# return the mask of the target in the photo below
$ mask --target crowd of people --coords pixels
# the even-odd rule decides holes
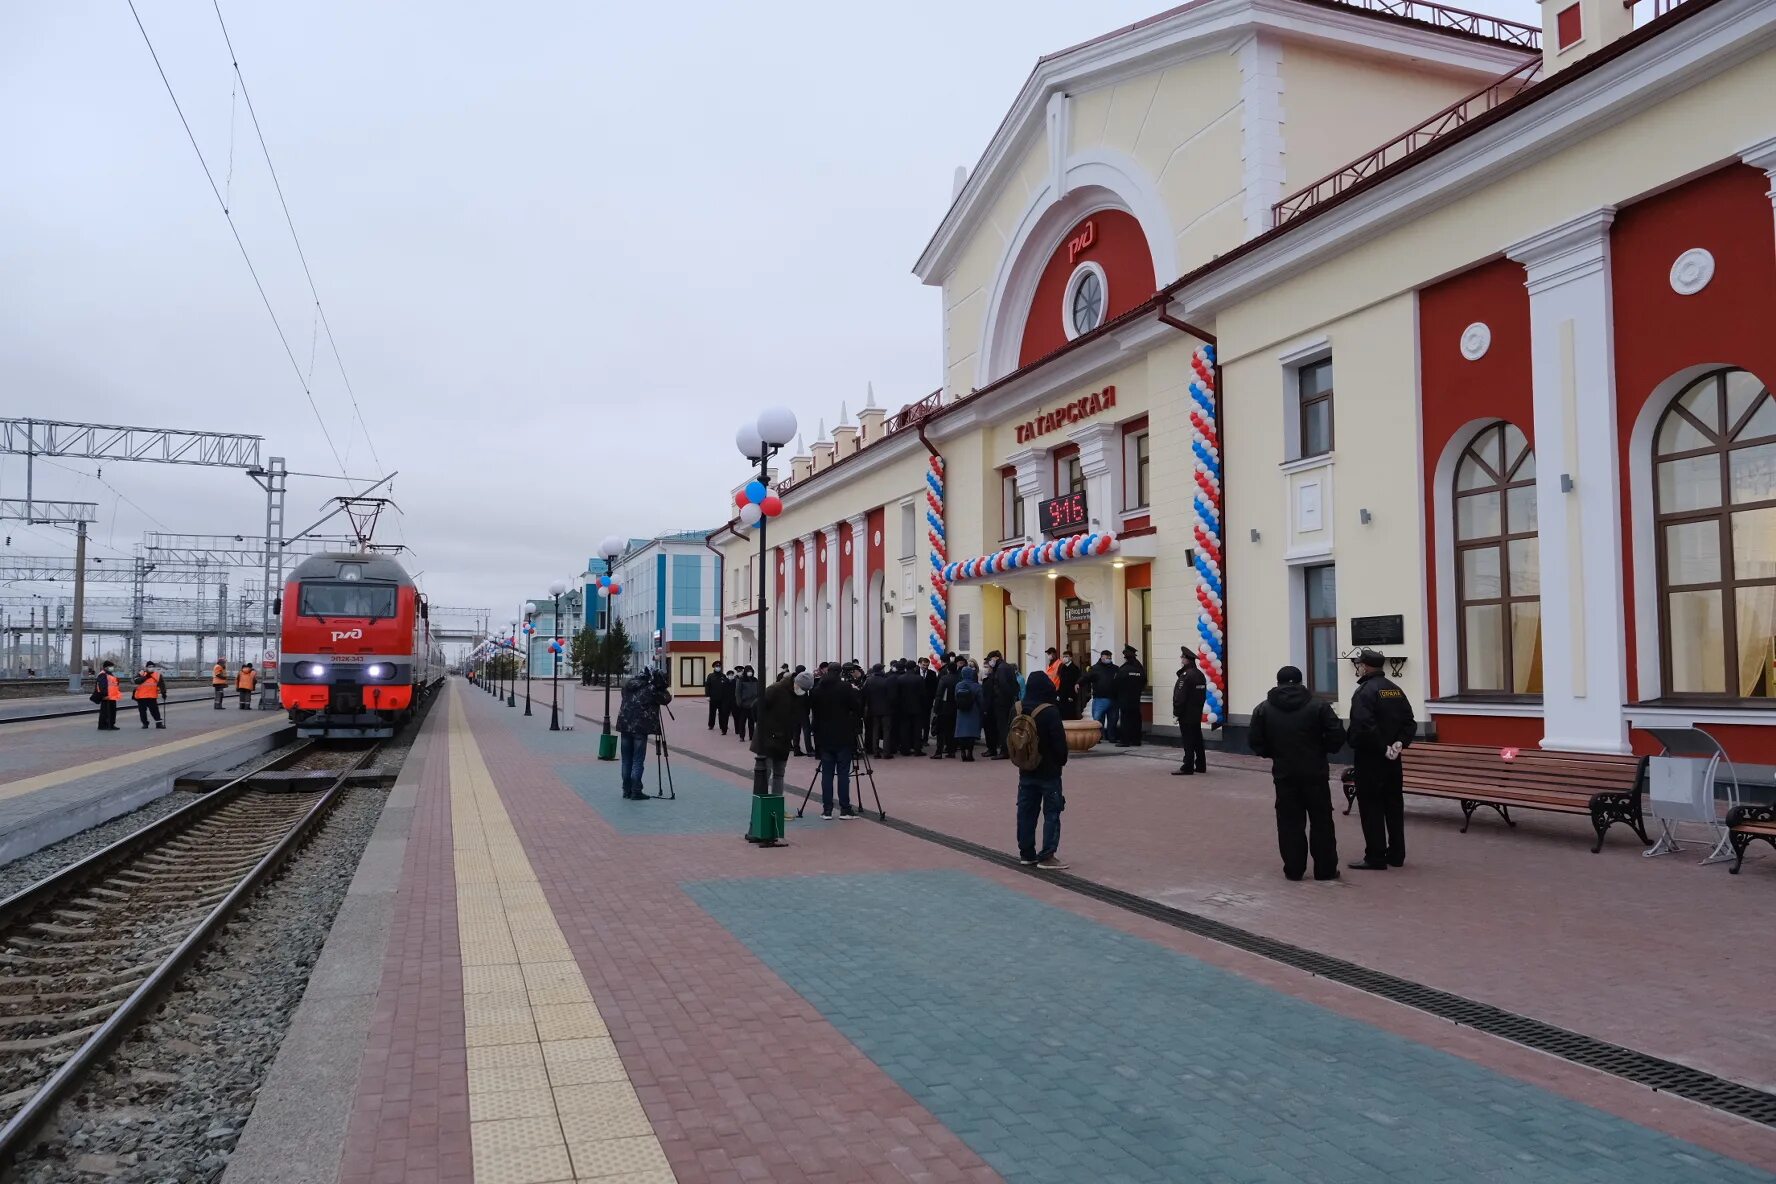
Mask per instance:
[[[867,671],[857,662],[822,662],[813,671],[784,664],[766,687],[751,666],[715,667],[704,682],[708,730],[734,734],[767,762],[774,792],[782,794],[790,756],[818,758],[824,820],[857,818],[851,795],[852,768],[859,760],[940,759],[1012,761],[1018,772],[1017,837],[1020,863],[1044,869],[1063,869],[1058,853],[1068,747],[1065,722],[1091,716],[1108,742],[1125,748],[1143,744],[1141,699],[1148,679],[1136,649],[1128,646],[1119,665],[1105,649],[1088,669],[1051,647],[1045,667],[1024,675],[997,650],[980,662],[961,654],[877,664]],[[1387,870],[1404,864],[1402,753],[1416,736],[1416,721],[1404,691],[1382,674],[1385,657],[1367,648],[1358,655],[1359,679],[1346,728],[1329,700],[1310,692],[1294,665],[1278,670],[1276,685],[1250,715],[1249,748],[1271,762],[1279,852],[1287,879],[1301,880],[1311,866],[1316,881],[1340,877],[1330,786],[1330,757],[1350,746],[1366,851],[1351,869]],[[646,670],[625,683],[618,729],[624,737],[624,796],[638,795],[645,736],[660,731],[659,705],[670,699],[663,676]],[[1183,646],[1171,700],[1183,754],[1176,776],[1208,772],[1202,724],[1208,682],[1193,651]]]

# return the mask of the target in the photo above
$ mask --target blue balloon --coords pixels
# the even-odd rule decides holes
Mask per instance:
[[[766,486],[758,480],[748,481],[744,489],[745,494],[748,500],[755,505],[761,504],[768,494]]]

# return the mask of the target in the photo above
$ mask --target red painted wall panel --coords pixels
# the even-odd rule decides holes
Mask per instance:
[[[852,582],[853,560],[852,548],[856,545],[853,532],[849,524],[841,522],[838,527],[840,558],[840,571],[838,575],[838,586],[842,589],[848,584]]]
[[[1500,717],[1452,715],[1438,713],[1433,716],[1439,742],[1497,747],[1515,747],[1525,749],[1538,749],[1545,731],[1544,722],[1541,717]]]
[[[1475,418],[1502,419],[1517,425],[1534,444],[1529,304],[1523,267],[1507,259],[1487,263],[1419,291],[1419,319],[1423,442],[1424,504],[1427,510],[1425,548],[1427,604],[1438,605],[1436,524],[1433,513],[1437,462],[1456,433]],[[1466,327],[1478,321],[1488,326],[1493,338],[1486,354],[1472,362],[1461,353],[1460,342]],[[1438,614],[1433,610],[1428,621],[1429,641],[1428,670],[1438,669]]]
[[[1154,294],[1156,286],[1150,250],[1139,222],[1130,214],[1116,210],[1103,210],[1091,215],[1063,233],[1039,280],[1026,321],[1018,365],[1029,364],[1067,345],[1068,339],[1062,317],[1066,286],[1078,264],[1090,260],[1103,268],[1109,293],[1105,321],[1133,308]],[[1090,224],[1093,243],[1069,259],[1069,243]]]
[[[1612,227],[1612,293],[1614,309],[1618,430],[1625,459],[1635,422],[1652,391],[1677,371],[1700,364],[1727,363],[1752,371],[1767,383],[1776,381],[1776,277],[1776,239],[1767,176],[1761,171],[1739,163],[1620,210]],[[1631,465],[1624,462],[1621,470],[1629,698],[1638,699],[1630,488]],[[1678,295],[1668,282],[1672,264],[1681,253],[1697,246],[1710,251],[1717,267],[1711,283],[1695,295]],[[1733,730],[1762,738],[1766,729],[1742,728]],[[1776,748],[1776,739],[1762,739],[1765,749]]]
[[[816,589],[825,589],[827,574],[827,535],[822,532],[815,532],[813,545],[815,552],[811,565],[814,569],[814,585]]]
[[[885,509],[879,507],[868,512],[866,520],[867,539],[866,576],[872,577],[885,570],[885,555],[883,538],[885,525]]]

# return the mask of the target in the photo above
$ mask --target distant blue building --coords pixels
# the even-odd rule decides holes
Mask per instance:
[[[705,546],[710,530],[675,532],[647,539],[632,539],[616,566],[616,579],[621,589],[615,612],[631,639],[631,666],[653,665],[668,671],[676,693],[700,694],[707,671],[721,656],[722,566],[719,557]]]

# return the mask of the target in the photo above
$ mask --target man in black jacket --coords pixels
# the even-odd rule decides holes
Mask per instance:
[[[880,759],[893,759],[891,728],[897,692],[893,677],[878,663],[871,670],[863,686],[867,720],[866,749],[872,757]]]
[[[1020,864],[1057,872],[1068,867],[1057,855],[1064,801],[1061,772],[1069,757],[1068,744],[1054,685],[1043,670],[1030,673],[1023,689],[1023,708],[1035,724],[1041,763],[1034,771],[1018,770],[1017,831]],[[1035,847],[1037,813],[1043,816],[1042,848]]]
[[[1357,800],[1365,842],[1365,859],[1349,864],[1355,870],[1381,870],[1404,865],[1403,806],[1403,773],[1399,757],[1416,735],[1416,723],[1411,706],[1402,689],[1380,673],[1386,658],[1373,649],[1363,649],[1358,656],[1359,682],[1351,702],[1349,738],[1353,753]]]
[[[996,750],[992,759],[1008,759],[1006,744],[1010,722],[1014,715],[1020,699],[1017,666],[995,655],[988,683],[991,689],[989,701],[993,720],[993,732],[990,739],[996,741]],[[1049,681],[1051,693],[1054,685]]]
[[[822,796],[822,818],[833,819],[834,785],[836,778],[840,817],[846,819],[857,817],[850,800],[851,767],[863,719],[864,704],[862,692],[842,675],[838,666],[829,664],[810,694],[810,711],[817,753],[821,764]]]
[[[794,737],[806,714],[806,698],[812,688],[813,680],[807,673],[793,674],[785,669],[778,680],[763,690],[751,751],[764,757],[768,763],[771,779],[771,793],[783,794],[787,760],[792,750]]]
[[[729,722],[728,681],[720,663],[716,663],[703,684],[708,706],[708,730],[714,730],[719,722],[721,734],[727,735]]]
[[[1142,740],[1141,697],[1147,686],[1146,671],[1134,646],[1126,645],[1123,650],[1124,662],[1117,669],[1115,682],[1118,714],[1118,730],[1117,747],[1141,746]]]
[[[933,710],[937,697],[940,675],[932,666],[929,658],[921,656],[918,660],[918,673],[922,681],[922,697],[919,721],[919,746],[921,753],[932,738]]]
[[[1057,692],[1064,720],[1071,721],[1081,718],[1080,696],[1084,673],[1069,650],[1062,654]]]
[[[1202,726],[1202,720],[1207,694],[1207,678],[1198,667],[1195,654],[1187,647],[1181,647],[1181,665],[1173,690],[1173,712],[1179,727],[1183,754],[1181,766],[1173,775],[1192,775],[1199,772],[1206,773],[1206,756]]]
[[[1328,756],[1343,747],[1346,733],[1330,703],[1315,696],[1304,686],[1302,672],[1294,666],[1285,666],[1277,672],[1277,684],[1251,715],[1248,740],[1252,753],[1271,760],[1278,842],[1287,880],[1302,880],[1311,850],[1315,879],[1325,881],[1339,878],[1336,837],[1329,784]]]
[[[912,756],[922,754],[919,720],[924,704],[924,681],[913,662],[902,659],[898,664],[899,671],[895,679],[896,693],[895,700],[894,747],[897,755]]]
[[[930,759],[943,759],[952,755],[955,747],[954,733],[956,714],[954,699],[954,689],[957,677],[957,663],[954,655],[946,655],[943,661],[933,702],[933,722],[935,746]]]

